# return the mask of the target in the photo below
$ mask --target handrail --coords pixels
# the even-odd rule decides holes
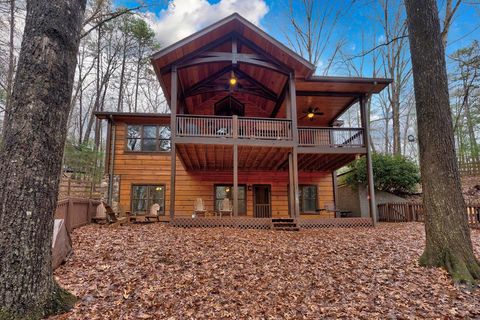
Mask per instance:
[[[290,140],[293,138],[291,120],[270,118],[258,118],[240,117],[234,116],[230,117],[218,116],[196,116],[182,115],[177,117],[177,130],[176,135],[182,137],[215,137],[249,139],[280,140]]]
[[[281,140],[292,141],[294,136],[292,121],[288,119],[268,118],[242,117],[235,116],[230,117],[226,116],[177,115],[176,135],[180,137],[232,138],[237,139],[270,140]],[[298,127],[298,145],[303,146],[346,147],[365,147],[363,128],[314,127]]]
[[[319,127],[315,128],[310,127],[306,128],[298,128],[299,138],[299,145],[306,146],[316,146],[339,147],[364,147],[364,133],[363,128],[348,128],[326,127]]]

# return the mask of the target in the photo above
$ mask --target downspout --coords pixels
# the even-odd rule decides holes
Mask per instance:
[[[109,117],[109,121],[111,125],[110,140],[110,155],[109,160],[110,160],[108,165],[109,167],[109,176],[108,197],[108,203],[111,207],[112,206],[113,190],[113,182],[114,166],[115,150],[116,130],[116,126],[113,120],[113,118],[111,114]]]

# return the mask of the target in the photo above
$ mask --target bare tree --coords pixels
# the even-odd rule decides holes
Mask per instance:
[[[423,266],[444,267],[457,283],[475,284],[475,280],[480,279],[480,266],[474,255],[466,213],[466,206],[462,195],[455,148],[447,78],[444,47],[442,41],[437,5],[435,0],[405,0],[407,16],[414,81],[419,145],[425,213],[426,245],[425,250],[419,261]]]
[[[51,252],[53,228],[53,214],[56,206],[59,182],[73,82],[83,16],[86,0],[28,0],[25,28],[16,75],[9,107],[7,111],[3,142],[0,147],[0,246],[0,315],[4,318],[39,319],[51,312],[59,311],[72,306],[72,297],[56,285],[52,275]]]
[[[401,154],[401,125],[400,121],[401,113],[401,100],[403,91],[411,76],[410,62],[408,54],[407,32],[404,9],[402,1],[398,0],[380,0],[382,11],[379,20],[383,28],[386,44],[380,48],[382,54],[384,74],[395,81],[388,87],[387,92],[392,115],[393,139],[393,154]]]
[[[446,1],[445,12],[445,16],[444,18],[442,32],[441,31],[442,42],[445,49],[447,45],[447,44],[450,27],[453,22],[453,18],[455,14],[459,8],[461,3],[462,3],[462,0],[448,0]]]
[[[289,4],[289,18],[291,30],[285,34],[289,45],[299,54],[304,57],[311,63],[317,66],[321,60],[332,47],[332,38],[339,20],[344,12],[348,12],[354,1],[350,1],[348,5],[344,6],[338,6],[335,2],[308,0],[303,0],[294,5],[292,0]],[[326,59],[327,63],[323,69],[323,74],[327,74],[341,48],[346,43],[342,40],[338,40],[334,46],[330,56]]]

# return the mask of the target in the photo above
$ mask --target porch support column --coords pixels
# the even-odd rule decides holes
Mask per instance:
[[[236,218],[238,215],[238,145],[235,143],[233,146],[233,214]]]
[[[369,122],[368,113],[366,109],[366,96],[362,95],[360,98],[360,102],[361,118],[362,126],[364,130],[363,135],[364,143],[366,147],[366,163],[367,167],[368,189],[369,210],[371,219],[375,227],[377,223],[377,216],[376,207],[375,194],[373,174],[373,169],[371,156],[370,139],[370,127]]]
[[[299,189],[298,168],[298,160],[297,147],[293,147],[292,158],[292,165],[294,193],[293,195],[294,201],[294,207],[295,217],[299,219],[300,213],[299,193]]]
[[[170,221],[172,221],[174,217],[175,207],[175,193],[176,171],[176,146],[175,142],[176,134],[176,125],[177,103],[178,96],[177,93],[177,67],[173,65],[171,73],[171,98],[170,102],[171,116],[171,122],[170,126],[171,130],[171,170],[170,193]]]
[[[233,145],[233,214],[236,218],[238,215],[238,146],[237,142],[238,136],[238,117],[235,115],[233,115],[232,120],[232,127],[234,144]]]
[[[298,141],[297,112],[296,99],[296,95],[295,78],[293,73],[290,73],[289,78],[289,96],[290,112],[292,128],[292,134],[294,145],[292,152],[292,169],[293,183],[291,187],[293,194],[293,201],[294,217],[298,218],[300,214],[300,210],[298,188],[299,181],[298,176],[298,155],[297,151]]]

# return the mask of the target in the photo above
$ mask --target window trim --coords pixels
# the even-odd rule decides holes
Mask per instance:
[[[217,198],[216,197],[216,188],[219,187],[231,187],[233,190],[233,184],[224,183],[220,183],[218,184],[214,184],[213,191],[213,206],[214,210],[217,210],[216,205]],[[245,213],[238,213],[239,216],[247,216],[248,214],[248,204],[247,185],[245,184],[238,184],[238,187],[244,187],[245,193],[245,200],[244,198],[245,204]],[[232,201],[233,203],[233,198]]]
[[[159,149],[160,145],[160,141],[172,141],[171,137],[170,135],[170,139],[160,139],[159,136],[160,131],[158,127],[168,127],[171,133],[171,128],[170,124],[144,124],[126,123],[126,134],[124,140],[124,153],[141,154],[149,154],[156,153],[167,154],[171,154],[171,145],[169,150],[164,151]],[[156,138],[146,138],[149,139],[156,139],[156,150],[151,151],[143,150],[144,132],[144,126],[156,126]],[[138,139],[140,142],[140,146],[141,150],[137,151],[133,150],[129,150],[128,145],[128,139],[129,141],[128,132],[128,126],[141,126],[140,132],[140,136]]]
[[[159,204],[164,207],[163,214],[158,214],[161,216],[165,216],[166,214],[166,206],[165,208],[167,192],[166,185],[161,183],[143,183],[139,182],[141,183],[132,183],[130,186],[130,211],[132,214],[136,214],[133,208],[134,195],[133,188],[136,187],[163,187],[164,194],[163,199],[163,204]],[[149,208],[145,213],[148,214],[149,212]],[[147,197],[147,203],[149,199]]]
[[[300,184],[298,185],[299,189],[299,198],[300,214],[305,215],[319,214],[318,209],[318,203],[319,199],[318,186],[317,184]],[[303,200],[303,196],[302,188],[305,187],[314,187],[315,189],[315,210],[313,211],[303,211],[303,206],[302,204]]]

